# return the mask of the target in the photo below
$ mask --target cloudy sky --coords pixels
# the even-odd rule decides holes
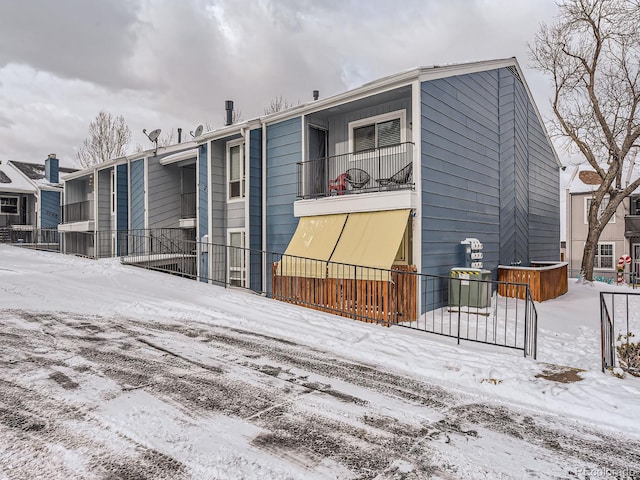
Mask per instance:
[[[414,67],[517,56],[541,111],[548,115],[549,81],[528,67],[527,43],[532,41],[541,21],[550,22],[557,11],[553,0],[127,0],[0,0],[0,159],[40,161],[53,151],[70,166],[75,160],[75,152],[87,134],[88,125],[101,109],[124,116],[133,133],[132,145],[150,146],[141,129],[162,128],[164,133],[181,126],[184,133],[205,122],[216,128],[224,123],[224,100],[232,98],[245,119],[261,115],[273,98],[282,96],[292,103],[309,101],[315,88],[324,98],[378,78]]]

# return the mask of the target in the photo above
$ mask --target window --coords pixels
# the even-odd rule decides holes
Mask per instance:
[[[243,143],[232,143],[227,145],[228,174],[229,180],[228,190],[229,192],[229,199],[239,199],[245,197],[245,179],[244,152]]]
[[[0,214],[12,215],[16,215],[19,213],[18,204],[18,197],[0,197]]]
[[[399,144],[405,141],[405,110],[393,112],[349,123],[349,135],[350,151],[355,153]]]
[[[593,198],[585,198],[585,207],[584,224],[588,224],[588,218],[589,212]],[[609,202],[609,197],[605,196],[601,202],[598,214],[599,219],[602,215]],[[615,219],[616,215],[614,213],[608,223],[615,223]]]
[[[242,229],[238,231],[228,231],[228,243],[229,247],[228,252],[229,278],[229,284],[233,286],[246,287],[246,252],[244,248],[245,244],[245,233]]]
[[[640,197],[632,197],[630,200],[630,215],[640,215]]]
[[[594,262],[594,269],[614,269],[614,243],[598,243]]]

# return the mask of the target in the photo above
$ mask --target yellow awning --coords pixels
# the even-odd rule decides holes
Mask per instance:
[[[325,278],[327,263],[337,243],[346,221],[347,214],[301,217],[296,230],[281,260],[277,273],[279,275],[315,278]]]
[[[355,213],[349,214],[348,218],[330,261],[328,272],[329,278],[349,278],[390,281],[390,273],[377,269],[390,270],[393,264],[407,226],[410,209]],[[335,265],[335,263],[352,265]]]

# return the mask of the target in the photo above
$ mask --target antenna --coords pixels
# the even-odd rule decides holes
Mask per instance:
[[[203,132],[203,125],[199,125],[196,129],[194,133],[192,130],[190,133],[193,138],[200,136]]]

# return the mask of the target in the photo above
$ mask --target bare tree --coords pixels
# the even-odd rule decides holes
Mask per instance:
[[[291,103],[281,95],[272,99],[270,105],[264,108],[264,114],[267,115],[279,112],[295,106],[295,104]],[[301,101],[298,101],[297,105],[299,105]]]
[[[95,164],[103,162],[125,155],[131,136],[131,132],[124,119],[123,116],[114,117],[109,113],[101,110],[94,120],[90,123],[88,132],[89,136],[84,140],[77,153],[77,159],[79,163],[83,168],[87,168]]]
[[[588,234],[584,249],[581,268],[586,280],[593,280],[594,261],[600,235],[623,199],[640,186],[640,178],[630,183],[624,182],[639,150],[640,123],[640,2],[636,0],[563,0],[559,5],[559,14],[553,25],[542,24],[529,51],[533,65],[551,78],[554,88],[552,105],[555,116],[552,127],[554,134],[566,140],[567,144],[576,148],[602,180],[593,196],[588,214]]]
[[[172,127],[171,131],[163,134],[158,138],[158,145],[162,147],[166,147],[172,145],[174,142],[175,144],[174,139],[176,135],[176,131]]]

